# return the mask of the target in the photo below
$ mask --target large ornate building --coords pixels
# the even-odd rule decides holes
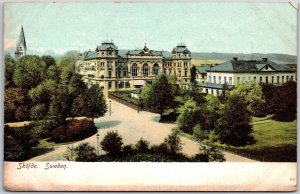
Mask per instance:
[[[178,84],[183,88],[188,88],[191,76],[190,68],[191,70],[191,53],[184,43],[180,43],[171,52],[151,50],[145,45],[143,49],[139,50],[131,50],[127,51],[123,50],[118,50],[118,47],[111,41],[106,41],[96,47],[95,51],[88,51],[83,53],[80,60],[77,61],[76,66],[76,71],[81,74],[87,83],[98,83],[104,90],[113,91],[128,88],[140,88],[148,82],[153,81],[158,74],[163,73],[172,76],[176,76]]]
[[[22,57],[26,55],[27,48],[26,43],[23,27],[22,25],[18,40],[16,47],[15,55],[15,59],[16,57],[17,59]]]

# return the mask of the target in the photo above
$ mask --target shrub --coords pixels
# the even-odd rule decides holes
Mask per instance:
[[[120,154],[122,145],[123,145],[122,138],[118,133],[117,131],[110,131],[109,133],[108,131],[104,138],[102,142],[101,143],[101,148],[110,155],[116,156],[116,155]]]
[[[135,147],[137,151],[137,152],[144,153],[149,151],[149,143],[150,145],[149,141],[147,141],[142,138],[136,143]]]
[[[200,125],[201,124],[196,124],[198,125],[194,126],[193,131],[193,136],[199,140],[201,141],[205,139],[208,139],[209,132],[205,130],[202,129]]]
[[[168,153],[168,148],[166,144],[164,143],[160,143],[162,144],[156,145],[151,146],[150,151],[151,149],[151,153],[160,154],[164,154]]]
[[[71,141],[80,140],[90,136],[96,133],[97,132],[97,128],[95,126],[93,122],[87,119],[83,119],[81,120],[73,120],[65,121],[67,122],[63,125],[58,127],[52,131],[51,135],[53,140],[56,141],[60,142],[67,141]]]
[[[135,151],[134,147],[131,145],[126,145],[122,147],[122,152],[124,156],[132,155]]]
[[[168,136],[168,137],[164,139],[164,142],[166,145],[169,153],[173,155],[178,153],[182,150],[182,146],[181,141],[178,135],[176,134],[178,133],[173,133]]]
[[[76,158],[75,160],[78,161],[85,162],[96,161],[97,157],[95,150],[95,148],[91,146],[87,143],[83,143],[81,144],[75,148]]]
[[[95,150],[95,148],[91,146],[87,143],[82,143],[77,146],[78,147],[73,148],[67,147],[67,151],[64,153],[64,157],[69,161],[73,161],[88,162],[96,161],[97,160],[97,156]]]
[[[38,137],[34,130],[33,129],[32,125],[26,125],[22,127],[10,127],[6,125],[5,124],[4,131],[4,159],[8,161],[14,161],[23,160],[30,155],[32,148],[37,146],[38,144]]]

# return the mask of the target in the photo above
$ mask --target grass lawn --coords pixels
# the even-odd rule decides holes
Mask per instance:
[[[296,152],[297,148],[297,124],[296,120],[292,122],[284,122],[276,121],[271,119],[269,114],[266,118],[253,118],[252,122],[254,131],[253,132],[254,137],[256,141],[255,144],[242,147],[227,146],[219,143],[213,143],[217,146],[244,156],[261,161],[284,162],[295,162],[297,158]]]

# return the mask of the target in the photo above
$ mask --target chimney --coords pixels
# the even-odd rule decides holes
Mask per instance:
[[[238,57],[233,57],[233,60],[236,61],[238,60]]]
[[[268,61],[268,58],[262,58],[263,63],[264,62]]]

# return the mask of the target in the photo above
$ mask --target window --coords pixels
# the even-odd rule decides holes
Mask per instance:
[[[256,77],[254,77],[254,82],[256,82]]]
[[[108,68],[111,68],[112,66],[112,62],[110,61],[108,61]]]
[[[209,76],[209,83],[211,83],[211,76]]]
[[[123,72],[123,76],[126,77],[127,75],[126,76],[127,73],[125,69]]]
[[[155,64],[154,64],[153,68],[153,72],[155,76],[157,76],[159,72],[159,67],[157,63]]]
[[[148,69],[148,64],[146,63],[144,64],[143,65],[143,70],[142,68],[143,76],[148,76],[148,72],[149,74]]]
[[[132,64],[131,69],[131,75],[132,77],[136,77],[137,75],[137,66],[134,62],[134,64]]]
[[[221,76],[219,76],[218,80],[219,78],[219,84],[221,84]]]
[[[178,73],[178,77],[181,77],[181,71],[179,69]]]
[[[288,83],[289,79],[289,76],[286,76],[286,80]]]
[[[293,81],[293,76],[291,76],[291,81]]]
[[[265,69],[268,70],[268,66],[266,66]]]
[[[227,77],[224,77],[224,84],[227,84]]]
[[[216,83],[216,76],[213,76],[213,82]]]
[[[164,74],[166,74],[166,70],[164,70]]]
[[[280,76],[277,76],[277,82],[279,85],[280,80]]]
[[[183,76],[187,77],[188,75],[187,74],[187,70],[185,70],[185,75]]]
[[[272,80],[271,83],[274,84],[274,76],[272,76]]]
[[[240,77],[237,77],[237,83],[240,83]]]
[[[121,70],[118,70],[118,74],[117,77],[121,77]]]
[[[219,90],[216,90],[216,93],[218,97],[219,95]]]
[[[260,83],[262,83],[262,76],[260,76]]]
[[[111,75],[111,70],[109,70],[108,72],[108,76],[110,79]]]
[[[110,89],[112,85],[111,81],[109,81],[108,84],[108,88]]]
[[[232,77],[229,77],[229,85],[232,85]]]
[[[284,83],[284,76],[282,76],[282,83]]]
[[[268,76],[266,76],[265,81],[266,79],[266,83],[268,83]]]

